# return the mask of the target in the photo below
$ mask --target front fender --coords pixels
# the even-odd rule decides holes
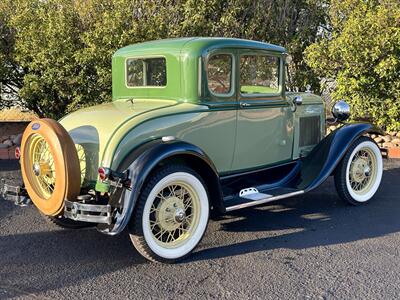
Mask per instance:
[[[156,142],[152,141],[149,147],[144,147],[145,150],[138,156],[134,155],[134,159],[127,169],[129,170],[129,176],[131,180],[131,190],[124,190],[121,196],[123,199],[123,208],[121,212],[117,212],[116,217],[116,223],[109,227],[103,228],[99,228],[100,231],[109,235],[115,235],[121,232],[128,224],[136,204],[145,181],[153,169],[162,161],[171,157],[181,155],[188,155],[202,160],[212,171],[218,178],[218,174],[216,169],[209,157],[198,147],[189,143],[181,141],[163,142],[162,141]]]
[[[364,134],[369,133],[384,134],[382,130],[368,123],[351,123],[343,126],[333,132],[324,138],[311,152],[302,162],[301,170],[296,183],[296,187],[307,192],[317,187],[326,180],[328,176],[332,174],[352,143],[359,137]]]

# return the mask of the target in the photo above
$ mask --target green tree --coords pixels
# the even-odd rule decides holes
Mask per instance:
[[[400,3],[396,0],[369,1],[353,0],[332,0],[329,10],[330,23],[327,30],[322,32],[320,40],[307,48],[306,53],[306,58],[309,65],[320,77],[327,77],[336,79],[337,86],[332,95],[333,99],[343,98],[350,102],[354,118],[368,119],[388,130],[400,130],[400,124]]]
[[[12,11],[6,2],[0,2],[0,93],[2,97],[0,100],[0,109],[11,106],[13,104],[20,104],[18,93],[18,91],[22,86],[23,71],[15,60],[14,52],[15,38],[15,33],[12,27],[9,26],[10,15]]]
[[[58,118],[69,112],[81,107],[111,100],[111,56],[117,49],[129,44],[162,38],[192,36],[217,36],[247,38],[285,45],[295,58],[292,68],[292,86],[301,89],[309,82],[318,90],[318,82],[315,75],[303,60],[303,50],[315,40],[319,25],[325,23],[324,2],[320,0],[257,0],[98,0],[2,0],[6,5],[0,7],[0,16],[2,11],[7,13],[6,24],[13,34],[12,57],[16,64],[14,70],[24,70],[17,75],[21,82],[19,94],[26,107],[33,110],[41,116]]]

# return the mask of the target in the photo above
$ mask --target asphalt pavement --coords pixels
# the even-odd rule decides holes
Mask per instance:
[[[400,298],[400,161],[386,161],[382,184],[376,196],[369,204],[358,207],[349,206],[338,198],[331,178],[320,187],[311,193],[277,202],[263,207],[251,208],[232,213],[216,221],[211,221],[202,243],[188,259],[179,264],[171,265],[146,262],[133,248],[126,232],[116,237],[105,236],[94,229],[74,230],[59,229],[46,222],[33,205],[25,207],[19,207],[0,199],[0,299],[20,298],[27,299],[126,299],[201,299],[205,298],[228,299],[391,299]],[[0,176],[12,182],[19,182],[18,164],[0,161]]]

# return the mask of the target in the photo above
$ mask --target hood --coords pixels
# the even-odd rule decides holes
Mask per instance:
[[[92,180],[97,177],[97,169],[99,165],[99,160],[108,142],[117,129],[130,119],[145,113],[176,105],[179,102],[170,100],[134,100],[120,99],[113,102],[81,109],[66,116],[59,121],[69,133],[75,144],[81,145],[84,150],[78,152],[78,156],[84,155],[86,163],[86,179]],[[91,170],[88,169],[90,166]]]

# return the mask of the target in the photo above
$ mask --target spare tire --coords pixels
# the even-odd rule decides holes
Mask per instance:
[[[21,167],[23,180],[29,196],[38,209],[44,214],[50,216],[55,216],[60,215],[63,211],[65,199],[75,201],[80,192],[81,180],[81,175],[79,161],[75,146],[69,134],[61,124],[54,120],[50,119],[41,119],[30,122],[23,134],[21,145]]]

